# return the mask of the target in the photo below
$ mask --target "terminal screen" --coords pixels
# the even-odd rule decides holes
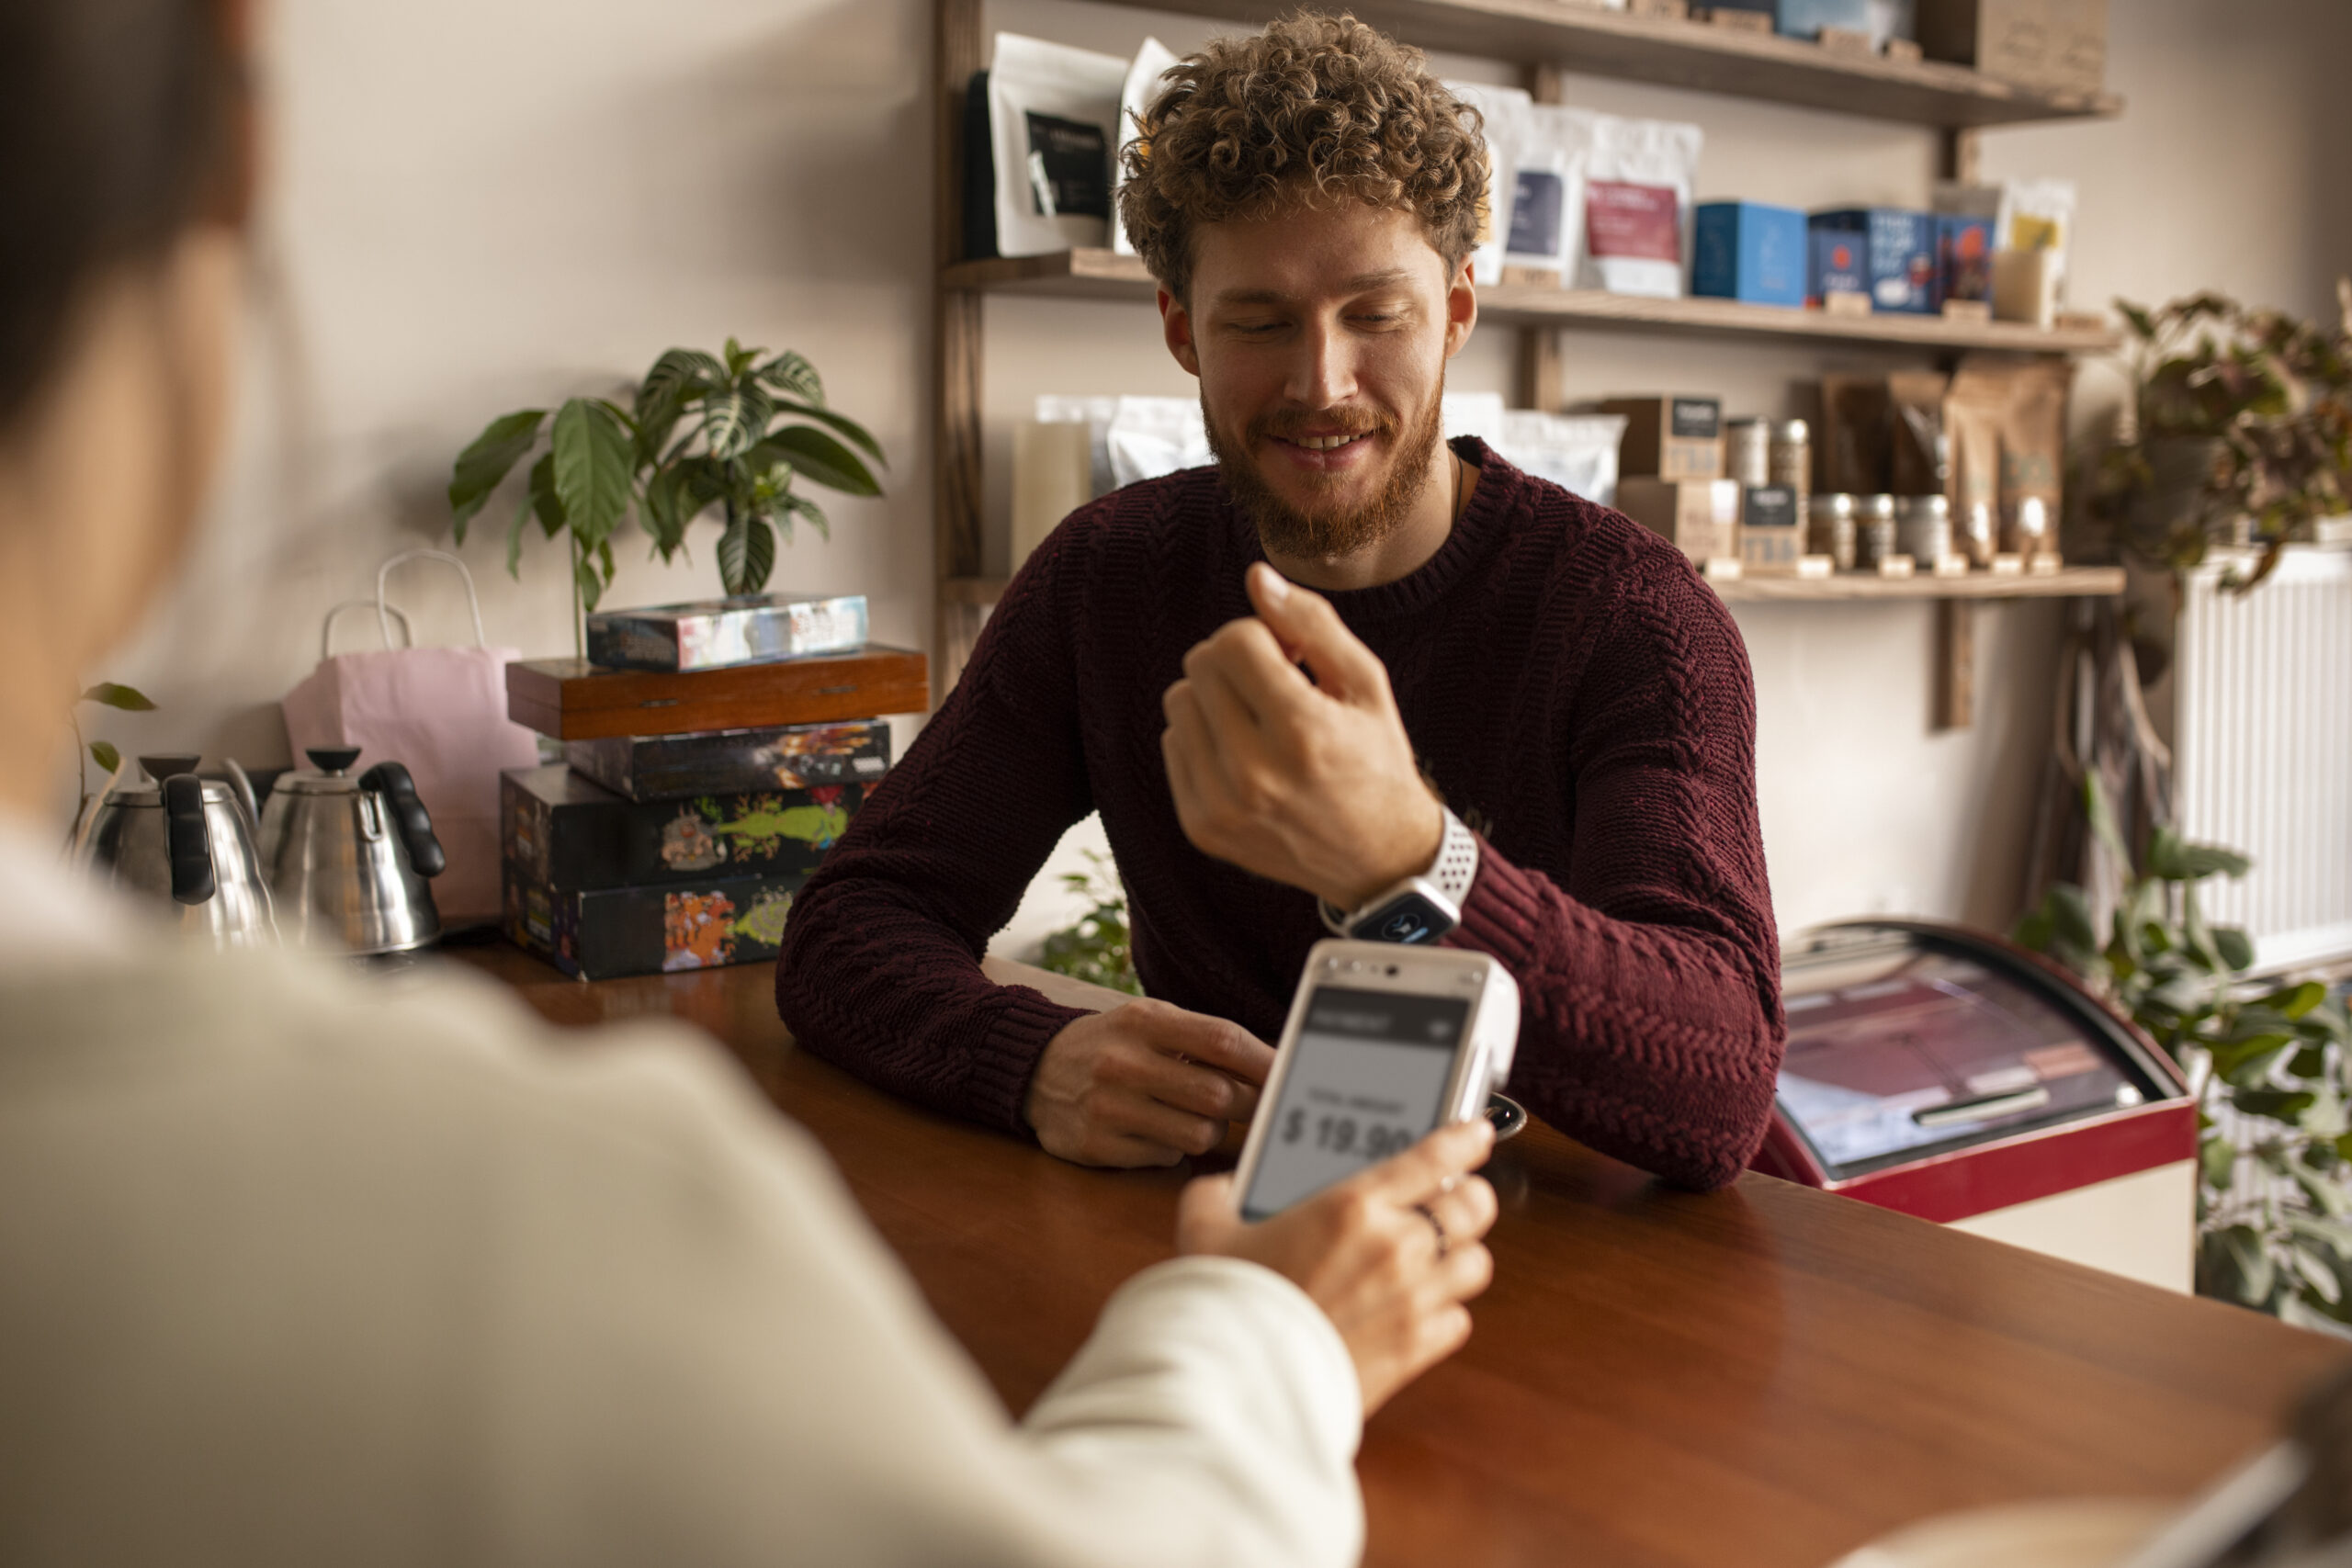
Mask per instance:
[[[1259,1162],[1241,1210],[1248,1220],[1268,1217],[1368,1166],[1401,1152],[1435,1129],[1469,1010],[1467,999],[1326,987],[1312,993],[1278,1101],[1272,1109]]]

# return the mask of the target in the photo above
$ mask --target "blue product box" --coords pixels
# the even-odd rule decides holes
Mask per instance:
[[[1872,9],[1870,0],[1775,0],[1774,10],[1776,31],[1785,36],[1814,39],[1824,26],[1865,33],[1872,31]]]
[[[1805,299],[1808,278],[1807,217],[1799,210],[1755,203],[1732,201],[1701,204],[1695,209],[1692,294],[1767,305],[1802,307]]]
[[[1946,300],[1989,302],[1992,297],[1993,228],[1988,218],[1946,215],[1937,217],[1938,263],[1935,300],[1939,310]]]
[[[1935,215],[1895,209],[1858,209],[1815,213],[1810,222],[1815,232],[1842,233],[1860,243],[1865,288],[1875,311],[1933,314],[1939,308],[1936,299],[1937,253]]]

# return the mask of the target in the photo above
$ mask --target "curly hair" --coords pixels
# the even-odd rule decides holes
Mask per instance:
[[[1231,220],[1257,220],[1299,207],[1328,207],[1349,200],[1414,214],[1451,272],[1471,253],[1484,220],[1489,164],[1477,110],[1460,103],[1426,71],[1425,56],[1348,16],[1299,13],[1247,38],[1218,39],[1172,68],[1122,153],[1125,180],[1118,199],[1121,219],[1144,262],[1178,299],[1188,299],[1196,226]]]

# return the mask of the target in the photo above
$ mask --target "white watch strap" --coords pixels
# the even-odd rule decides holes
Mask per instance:
[[[1464,904],[1476,875],[1478,860],[1477,839],[1449,807],[1443,807],[1443,826],[1439,852],[1431,867],[1419,877],[1408,880],[1430,882],[1457,909]],[[1318,911],[1325,926],[1336,935],[1346,936],[1352,922],[1366,911],[1396,895],[1397,888],[1393,887],[1377,894],[1364,908],[1343,912],[1327,901],[1317,898]]]
[[[1475,834],[1447,807],[1441,845],[1435,863],[1426,877],[1458,908],[1466,900],[1476,877],[1478,863],[1478,847]]]

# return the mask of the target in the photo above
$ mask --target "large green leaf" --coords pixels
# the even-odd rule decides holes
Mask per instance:
[[[2235,1089],[2230,1098],[2236,1109],[2246,1114],[2293,1124],[2317,1101],[2317,1096],[2312,1092],[2264,1088]]]
[[[2242,927],[2215,926],[2211,931],[2217,951],[2233,972],[2242,972],[2253,966],[2256,956],[2253,942]]]
[[[2232,1225],[2209,1233],[2200,1244],[2199,1291],[2252,1306],[2263,1306],[2268,1302],[2276,1282],[2276,1269],[2260,1235],[2248,1225]]]
[[[2297,1274],[2309,1289],[2329,1305],[2333,1306],[2343,1301],[2343,1290],[2332,1260],[2301,1245],[2290,1244],[2288,1250]]]
[[[143,694],[130,685],[110,682],[102,682],[84,690],[80,701],[96,704],[121,711],[135,712],[155,711],[157,705]]]
[[[555,488],[553,454],[549,452],[542,454],[530,470],[527,480],[529,503],[547,538],[558,538],[569,525],[569,519],[562,502]]]
[[[457,457],[447,491],[456,538],[462,545],[468,525],[513,467],[536,442],[546,411],[527,408],[495,419]]]
[[[888,460],[876,439],[861,425],[853,420],[826,409],[812,406],[787,399],[778,399],[778,412],[787,416],[818,421],[828,426],[884,466],[888,467]]]
[[[767,518],[754,513],[740,513],[729,524],[718,542],[718,551],[722,584],[729,595],[754,593],[763,587],[774,568],[776,541]]]
[[[817,503],[808,498],[793,493],[784,498],[783,503],[789,512],[801,517],[814,526],[823,538],[830,540],[830,525],[828,518]]]
[[[609,537],[625,516],[631,491],[633,448],[628,432],[611,410],[593,400],[576,399],[567,401],[556,415],[552,434],[553,481],[574,535],[590,549]]]
[[[666,562],[683,546],[685,528],[707,502],[692,493],[693,472],[681,464],[657,470],[645,486],[643,514],[656,549]]]
[[[2219,1190],[2226,1190],[2233,1185],[2237,1151],[2225,1139],[2216,1136],[2208,1136],[2201,1145],[2199,1156],[2201,1176],[2206,1184]]]
[[[2270,1063],[2292,1042],[2289,1035],[2261,1035],[2244,1042],[2218,1043],[2211,1046],[2214,1075],[2240,1087],[2259,1088],[2265,1083]]]
[[[102,740],[89,742],[89,753],[99,768],[110,776],[120,768],[122,760],[119,750],[109,742]]]
[[[874,496],[882,493],[877,480],[854,455],[825,433],[808,426],[788,426],[773,433],[769,443],[783,450],[798,471],[813,482],[854,495]]]
[[[704,352],[673,347],[659,357],[639,384],[634,400],[640,426],[647,423],[647,413],[666,405],[675,410],[695,396],[721,386],[728,378],[715,357]]]
[[[509,526],[506,544],[506,567],[510,576],[519,581],[519,566],[526,528],[533,514],[534,499],[527,493],[517,508]]]
[[[2239,878],[2253,866],[2249,856],[2217,845],[2185,843],[2172,829],[2160,828],[2151,834],[2148,861],[2149,874],[2167,880],[2190,883],[2218,874]]]
[[[774,414],[774,401],[768,391],[753,383],[710,394],[703,402],[702,431],[709,455],[723,460],[741,457],[762,439]]]
[[[759,368],[756,378],[783,397],[803,405],[822,409],[826,400],[821,380],[814,366],[804,356],[796,352],[786,351]]]
[[[2262,1005],[2274,1010],[2288,1019],[2297,1021],[2326,998],[2326,986],[2319,981],[2313,980],[2282,987],[2273,991],[2260,998]]]

